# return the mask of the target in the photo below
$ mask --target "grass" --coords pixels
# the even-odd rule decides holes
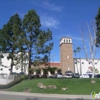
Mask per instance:
[[[30,89],[31,91],[29,92],[36,93],[45,93],[60,94],[76,94],[81,95],[81,94],[85,95],[87,94],[91,94],[92,91],[96,91],[94,92],[99,93],[100,91],[100,87],[99,89],[100,85],[100,79],[53,79],[50,78],[48,79],[49,78],[45,79],[40,78],[42,79],[35,79],[29,80],[25,80],[18,84],[8,89],[8,91],[13,91],[22,92],[26,89]],[[42,89],[38,88],[37,85],[38,83],[42,83],[47,86],[50,85],[55,85],[58,87],[55,89],[49,89],[51,88]],[[69,88],[68,89],[64,91],[65,90],[60,89],[63,87]],[[97,82],[95,83],[91,83],[91,80],[95,80]]]

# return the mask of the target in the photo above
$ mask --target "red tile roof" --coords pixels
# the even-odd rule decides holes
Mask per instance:
[[[50,64],[51,68],[52,66],[55,67],[60,67],[60,63],[58,62],[51,62],[47,63]]]

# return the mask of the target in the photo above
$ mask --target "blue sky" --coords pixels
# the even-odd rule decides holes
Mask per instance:
[[[52,55],[54,55],[54,61],[60,62],[59,41],[61,37],[71,37],[73,40],[73,49],[74,49],[79,46],[82,47],[82,43],[80,37],[80,32],[79,27],[85,23],[86,22],[90,23],[94,20],[96,15],[97,15],[98,9],[100,6],[100,0],[0,0],[0,27],[1,29],[3,25],[7,23],[10,17],[16,13],[18,13],[21,18],[25,17],[24,16],[28,11],[29,10],[34,9],[40,17],[41,22],[42,26],[41,28],[44,30],[48,29],[48,28],[52,31],[53,37],[54,46],[52,51],[51,54]],[[82,51],[81,56],[84,57],[84,53]]]

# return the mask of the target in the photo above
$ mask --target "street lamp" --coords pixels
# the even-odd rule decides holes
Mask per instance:
[[[56,55],[51,55],[52,60],[51,58],[52,64],[52,68],[53,66],[54,60],[54,56]]]

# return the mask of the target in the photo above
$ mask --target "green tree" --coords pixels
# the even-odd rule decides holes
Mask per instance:
[[[98,13],[95,18],[96,20],[97,31],[96,36],[96,46],[100,46],[100,8],[99,6]]]
[[[76,53],[78,53],[80,53],[81,49],[82,48],[78,47],[74,50],[75,57],[76,57]],[[77,73],[79,73],[78,67],[78,63],[77,59],[79,58],[76,58],[76,65],[77,69]],[[81,61],[80,54],[79,54],[80,64],[80,75],[81,73]]]
[[[49,43],[50,40],[52,40],[52,33],[49,29],[46,31],[41,30],[40,27],[41,26],[39,17],[35,11],[36,10],[29,10],[27,14],[24,16],[23,23],[23,27],[27,37],[27,50],[29,57],[29,63],[28,67],[29,71],[28,69],[29,74],[29,78],[31,78],[31,73],[30,71],[31,67],[31,63],[37,60],[38,59],[39,59],[44,62],[47,62],[48,60],[48,58],[50,54],[50,52],[53,46],[53,43]]]
[[[80,54],[81,49],[82,48],[78,47],[76,48],[77,52],[79,52]]]
[[[76,58],[76,56],[77,50],[72,51],[74,52]]]
[[[12,74],[13,66],[18,64],[19,60],[19,57],[18,59],[17,55],[20,51],[20,45],[22,45],[22,43],[19,43],[22,38],[21,39],[21,35],[25,32],[23,32],[22,27],[21,19],[20,19],[18,14],[16,14],[11,17],[10,18],[10,19],[7,24],[3,26],[3,27],[0,31],[1,38],[0,39],[1,39],[0,42],[1,40],[0,47],[1,45],[1,50],[3,53],[7,53],[8,54],[7,59],[11,60],[11,65],[9,66],[11,66],[10,70],[10,74]]]

